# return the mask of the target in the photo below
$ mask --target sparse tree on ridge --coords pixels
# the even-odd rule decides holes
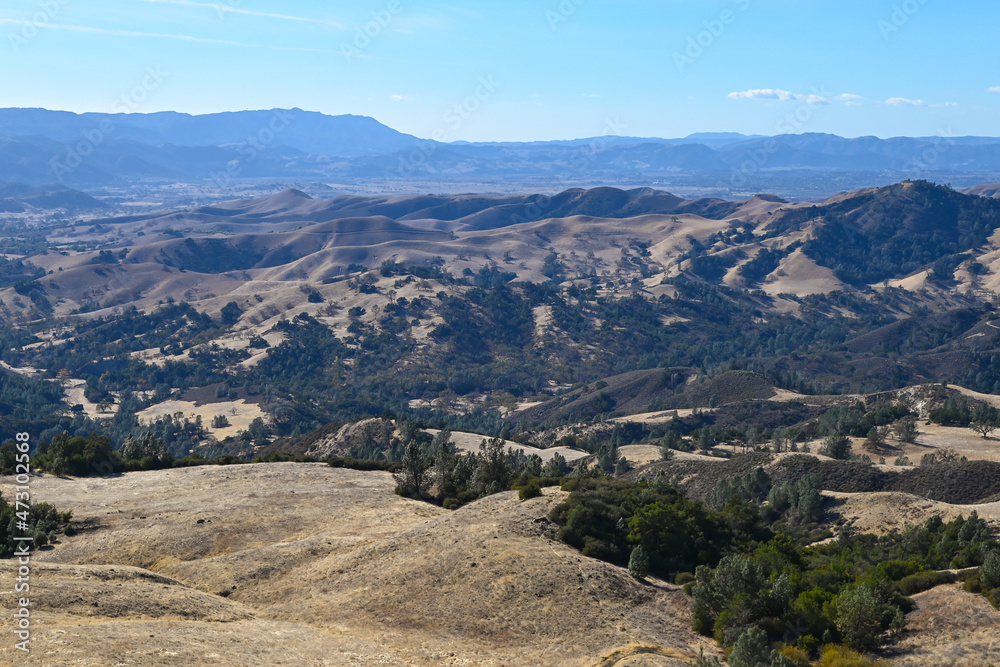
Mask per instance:
[[[510,485],[512,471],[508,462],[506,441],[498,437],[481,441],[480,448],[481,452],[479,462],[472,481],[473,488],[479,496],[491,495],[508,489]]]
[[[886,441],[887,429],[882,427],[872,427],[869,431],[863,447],[866,451],[875,452],[880,452],[885,447]]]
[[[431,480],[428,472],[431,466],[430,461],[426,458],[424,449],[420,443],[414,440],[407,445],[402,460],[402,469],[394,475],[397,486],[396,492],[400,495],[420,499],[426,495]]]
[[[628,566],[629,574],[634,578],[640,581],[644,581],[648,573],[649,567],[649,556],[641,545],[637,545],[632,550],[630,557]]]
[[[562,477],[569,469],[566,459],[560,454],[556,452],[551,459],[550,459],[542,466],[541,477]]]
[[[148,432],[138,436],[131,434],[126,438],[119,452],[123,460],[141,460],[148,457],[160,459],[166,455],[167,451],[162,439]]]
[[[846,460],[850,458],[851,452],[851,441],[847,436],[839,434],[834,434],[829,436],[824,440],[824,444],[819,453],[834,459],[841,460]]]
[[[981,405],[974,411],[969,426],[975,432],[981,434],[984,439],[988,439],[991,432],[996,430],[1000,413],[997,409],[987,405]]]

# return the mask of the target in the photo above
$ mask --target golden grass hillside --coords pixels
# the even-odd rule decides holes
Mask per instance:
[[[713,642],[690,631],[690,601],[678,587],[655,579],[643,586],[621,568],[586,557],[550,537],[555,527],[545,517],[566,494],[551,488],[541,497],[520,503],[513,492],[488,497],[453,512],[393,495],[392,476],[312,464],[280,463],[131,473],[108,479],[36,478],[31,486],[37,497],[73,513],[82,530],[33,556],[33,650],[29,658],[16,654],[10,645],[0,645],[0,661],[20,665],[545,665],[681,667],[702,649],[717,655]],[[916,595],[908,633],[885,654],[893,666],[982,665],[1000,659],[1000,614],[980,598],[951,585]],[[875,501],[865,519],[872,521],[900,506],[909,520],[920,520],[930,507]],[[860,498],[849,498],[844,514],[861,514]],[[15,564],[0,561],[0,577],[11,581]],[[10,495],[12,480],[0,479],[0,491]],[[9,613],[13,601],[6,595],[0,603]]]
[[[626,664],[682,665],[712,643],[689,630],[689,600],[678,587],[658,581],[642,586],[622,569],[584,556],[546,536],[553,528],[545,517],[564,494],[556,490],[521,504],[513,492],[490,497],[453,512],[395,496],[390,475],[329,468],[320,464],[263,464],[134,473],[107,479],[36,478],[32,487],[36,496],[72,512],[82,527],[80,533],[36,554],[33,653],[24,661],[8,645],[0,647],[0,660],[17,664],[58,665],[578,665],[607,664],[608,656],[646,655],[658,661]],[[12,577],[12,563],[0,563],[1,577]],[[9,478],[0,487],[9,495]]]

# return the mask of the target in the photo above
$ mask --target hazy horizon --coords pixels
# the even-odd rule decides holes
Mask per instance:
[[[802,136],[810,134],[836,136],[845,139],[858,139],[872,137],[882,140],[888,140],[898,138],[948,138],[952,139],[965,137],[992,138],[1000,139],[1000,133],[980,135],[968,134],[938,134],[914,135],[892,134],[880,135],[871,133],[852,135],[846,135],[829,132],[812,132],[806,131],[769,134],[752,134],[723,129],[695,130],[683,136],[612,134],[610,133],[564,138],[512,140],[476,140],[454,139],[443,143],[488,143],[536,143],[581,141],[606,136],[618,136],[625,139],[676,140],[686,139],[700,135],[741,135],[748,138],[762,138],[784,136]],[[353,116],[369,118],[391,129],[404,132],[375,117],[349,112],[332,114],[312,109],[303,109],[298,106],[259,108],[231,109],[213,112],[193,113],[171,109],[147,112],[112,112],[97,110],[85,110],[79,111],[32,106],[22,107],[0,107],[0,109],[38,110],[79,115],[96,114],[129,115],[154,115],[160,113],[174,113],[194,117],[233,113],[249,113],[282,110],[321,114],[332,117],[343,116]],[[431,139],[430,136],[412,135],[419,139]]]
[[[681,137],[709,130],[768,135],[817,131],[844,136],[986,136],[994,134],[1000,103],[1000,74],[970,64],[991,62],[992,27],[1000,11],[995,3],[865,2],[818,2],[790,9],[786,0],[723,0],[707,3],[640,0],[623,4],[584,0],[529,2],[410,5],[402,0],[386,0],[364,8],[346,3],[161,0],[110,0],[99,9],[65,1],[11,0],[0,11],[0,26],[6,57],[0,106],[56,108],[74,111],[176,111],[199,114],[246,108],[308,108],[332,115],[350,113],[372,117],[395,129],[421,138],[444,132],[444,141],[516,141],[567,140],[611,134],[644,137]]]

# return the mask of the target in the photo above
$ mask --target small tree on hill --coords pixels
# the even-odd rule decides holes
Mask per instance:
[[[662,458],[664,460],[669,460],[673,458],[675,449],[678,449],[681,444],[681,437],[674,431],[668,431],[660,441],[660,446]]]
[[[481,441],[480,448],[481,452],[478,465],[473,477],[472,485],[479,496],[485,496],[507,490],[510,486],[512,471],[508,460],[506,442],[502,438],[497,437]]]
[[[645,580],[649,569],[649,558],[642,545],[638,545],[632,550],[628,566],[629,574],[634,578],[640,581]]]
[[[771,651],[766,633],[761,628],[754,626],[743,632],[737,640],[729,657],[729,666],[734,667],[768,667],[771,663]]]
[[[700,432],[698,439],[698,447],[702,452],[706,452],[712,449],[717,444],[709,427],[705,427]]]
[[[861,651],[868,651],[877,648],[882,644],[885,631],[899,629],[905,624],[900,610],[882,599],[883,596],[866,584],[860,584],[841,592],[836,601],[836,624],[848,646]]]
[[[625,458],[627,457],[621,456],[615,466],[614,471],[616,475],[622,475],[632,470],[633,469],[631,463]]]
[[[127,461],[136,460],[140,461],[147,458],[161,459],[166,456],[167,450],[162,439],[153,435],[152,433],[147,432],[138,436],[131,434],[126,438],[119,452],[122,459]]]
[[[984,561],[980,569],[980,575],[983,586],[988,590],[1000,588],[1000,550],[994,549],[986,554]]]
[[[911,418],[905,418],[895,422],[892,428],[894,435],[900,442],[909,443],[914,443],[919,432],[917,428],[915,419]]]
[[[567,473],[570,469],[565,458],[557,452],[543,466],[541,472],[541,477],[560,477]]]
[[[954,448],[946,447],[938,450],[937,455],[938,460],[943,463],[956,463],[962,460],[962,458],[958,452]]]
[[[863,445],[863,449],[872,452],[878,452],[882,451],[886,443],[886,429],[878,427],[872,427],[869,431],[866,439]]]
[[[435,439],[434,444],[438,446],[435,461],[435,483],[439,494],[445,495],[455,487],[455,470],[457,463],[456,447],[450,442],[450,432],[444,428]]]
[[[420,499],[426,495],[430,482],[430,476],[428,472],[432,463],[426,458],[424,449],[418,441],[414,440],[407,445],[401,462],[403,467],[394,476],[397,486],[396,492],[400,495]]]
[[[981,434],[984,439],[988,439],[990,433],[997,429],[998,419],[1000,413],[997,409],[987,405],[980,405],[973,413],[969,426],[975,432]]]
[[[781,453],[788,450],[791,442],[788,434],[787,429],[778,427],[773,430],[771,440],[773,449],[775,453]]]
[[[851,454],[851,441],[847,436],[839,434],[834,434],[827,437],[824,441],[823,446],[818,453],[838,460],[847,460]]]
[[[233,325],[238,321],[243,311],[235,301],[231,301],[224,306],[221,310],[221,320],[224,325]]]

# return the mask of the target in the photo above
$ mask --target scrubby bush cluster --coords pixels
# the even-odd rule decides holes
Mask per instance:
[[[433,500],[452,510],[478,498],[512,489],[518,490],[522,501],[541,494],[541,486],[557,484],[560,478],[569,471],[565,458],[557,453],[545,464],[537,454],[527,456],[520,450],[510,450],[504,438],[496,437],[481,440],[480,451],[459,456],[450,439],[451,435],[449,429],[442,429],[427,447],[415,437],[407,445],[398,470],[395,474],[398,494],[413,498]]]
[[[0,559],[11,558],[21,542],[14,538],[22,536],[29,536],[33,538],[30,542],[26,542],[31,548],[44,546],[55,539],[57,534],[64,530],[68,536],[74,532],[70,524],[72,512],[59,513],[54,507],[46,503],[31,504],[26,510],[21,506],[9,503],[0,493]],[[24,527],[19,527],[20,522],[24,522]]]
[[[994,597],[1000,588],[1000,543],[990,535],[986,523],[975,514],[946,523],[937,517],[899,533],[881,537],[842,532],[837,540],[807,547],[788,534],[797,535],[796,526],[816,521],[821,513],[817,478],[809,476],[773,487],[757,471],[718,487],[716,501],[724,500],[720,510],[687,500],[665,480],[631,483],[603,478],[571,478],[562,484],[571,494],[549,517],[561,525],[559,537],[585,554],[629,567],[634,576],[650,574],[682,580],[693,598],[693,627],[731,650],[729,665],[807,665],[810,658],[824,664],[867,664],[848,649],[864,652],[876,649],[905,627],[905,614],[914,607],[908,596],[957,578],[944,570],[979,567],[965,582],[969,588]]]

